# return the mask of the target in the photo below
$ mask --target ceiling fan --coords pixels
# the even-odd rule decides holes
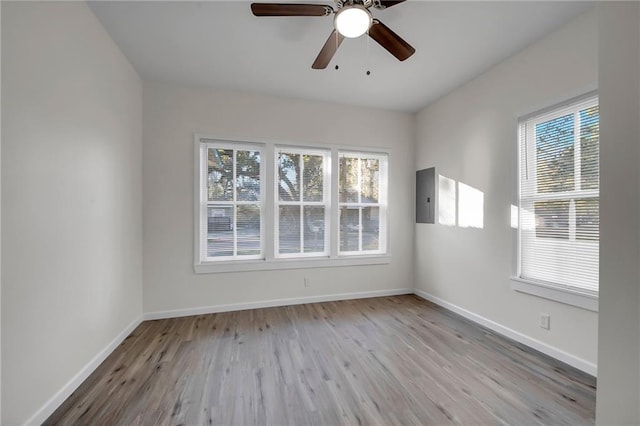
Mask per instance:
[[[336,4],[336,10],[331,6],[319,4],[267,3],[251,3],[251,9],[254,15],[259,17],[266,16],[328,16],[334,13],[334,29],[322,48],[312,65],[312,69],[324,69],[328,65],[344,38],[356,38],[368,32],[369,36],[399,60],[404,61],[414,53],[415,49],[394,32],[377,19],[372,16],[370,8],[385,9],[406,0],[334,0]]]

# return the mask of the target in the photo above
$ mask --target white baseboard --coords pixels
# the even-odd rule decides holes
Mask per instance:
[[[153,320],[214,313],[273,307],[311,303],[357,299],[389,296],[409,294],[413,294],[415,290],[408,288],[403,289],[379,290],[374,291],[321,295],[296,298],[287,298],[253,302],[217,305],[166,311],[152,312],[144,314],[144,320]]]
[[[597,365],[593,363],[580,358],[533,338],[479,315],[418,289],[414,289],[414,293],[419,296],[485,327],[525,345],[537,350],[589,374],[597,378]]]
[[[89,376],[124,340],[142,321],[142,317],[139,317],[130,324],[121,332],[68,382],[33,415],[25,423],[25,425],[41,425]]]

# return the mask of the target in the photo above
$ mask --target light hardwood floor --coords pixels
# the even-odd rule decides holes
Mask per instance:
[[[518,425],[549,424],[581,425],[594,423],[596,381],[592,377],[485,329],[416,296],[402,296],[322,303],[214,314],[143,322],[44,424],[140,425],[281,425],[500,424]]]

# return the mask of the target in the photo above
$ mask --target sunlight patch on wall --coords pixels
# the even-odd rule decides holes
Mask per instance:
[[[469,227],[478,228],[483,228],[484,224],[484,218],[483,214],[484,208],[484,192],[460,182],[458,184],[458,226],[465,228]]]
[[[484,193],[478,189],[471,186],[446,177],[442,175],[438,175],[438,200],[437,207],[439,224],[453,227],[458,226],[462,228],[473,228],[484,229]]]
[[[514,205],[511,205],[511,227],[514,229],[518,229],[519,223],[519,214],[518,207]]]
[[[439,223],[448,226],[456,226],[456,181],[443,176],[439,174],[438,191],[439,198],[438,201],[438,207]]]

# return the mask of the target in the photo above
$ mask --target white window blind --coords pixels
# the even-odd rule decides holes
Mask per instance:
[[[554,287],[597,296],[599,273],[599,121],[598,99],[594,96],[521,120],[519,126],[519,277],[524,280],[531,281]]]

